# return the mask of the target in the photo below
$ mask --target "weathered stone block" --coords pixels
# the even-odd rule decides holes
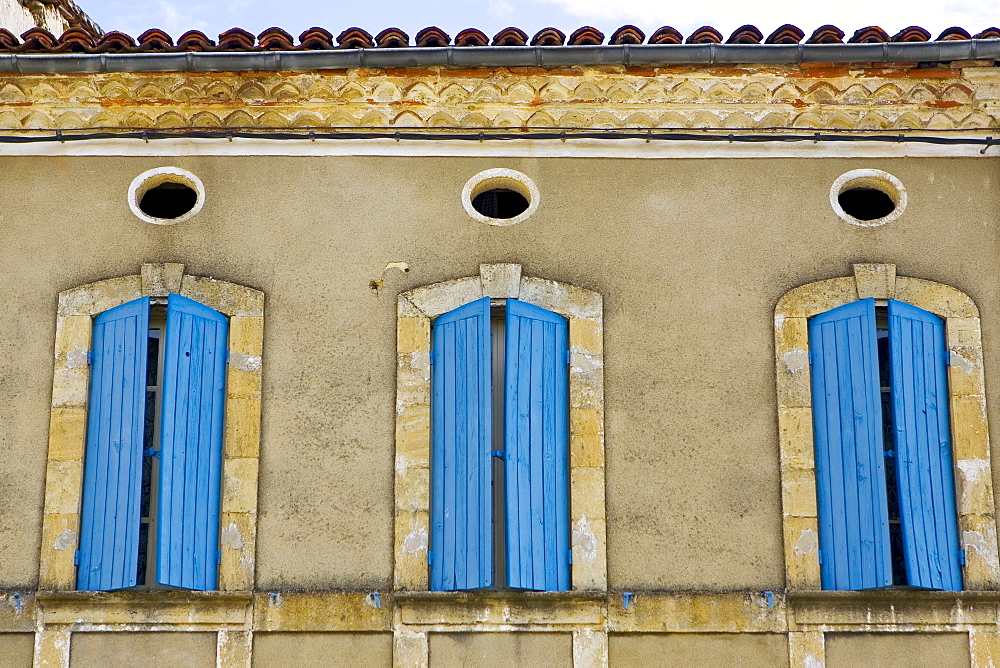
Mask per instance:
[[[134,275],[114,278],[82,286],[60,293],[58,315],[95,315],[114,307],[136,299],[142,296],[140,275]]]
[[[896,268],[895,264],[855,264],[853,266],[859,300],[871,298],[880,299],[890,299],[894,297],[895,293]]]
[[[244,512],[222,512],[220,526],[221,562],[219,568],[219,591],[249,591],[253,589],[255,573],[256,514]]]
[[[224,449],[224,456],[228,458],[239,458],[243,457],[252,458],[259,457],[261,412],[261,396],[230,396],[226,398]]]
[[[427,668],[429,660],[429,655],[427,634],[407,631],[397,631],[394,636],[393,655],[393,668]]]
[[[952,396],[982,395],[984,391],[983,364],[982,349],[974,347],[963,347],[957,348],[953,347],[949,349],[950,365],[947,370],[949,383],[949,391]]]
[[[404,472],[397,472],[395,494],[397,511],[426,511],[429,506],[429,468],[407,468]]]
[[[593,355],[602,355],[604,351],[603,342],[603,327],[601,322],[593,320],[574,318],[569,318],[569,344],[571,349],[584,352]]]
[[[572,585],[574,590],[607,590],[606,545],[606,523],[604,519],[574,518],[571,537],[573,555],[572,572]]]
[[[428,573],[427,554],[430,528],[428,511],[413,511],[397,510],[395,518],[395,568],[394,579],[396,588],[409,591],[422,591],[428,589]]]
[[[789,469],[782,472],[782,510],[785,516],[808,517],[817,518],[817,501],[815,471],[804,469]]]
[[[480,264],[480,277],[483,295],[495,298],[518,298],[520,293],[521,273],[521,264]]]
[[[954,459],[990,459],[985,400],[983,396],[978,396],[960,396],[951,398],[952,448]]]
[[[257,512],[258,463],[257,458],[225,458],[223,462],[222,513],[251,512]]]
[[[89,370],[87,365],[73,367],[57,366],[53,377],[52,400],[52,407],[87,406]]]
[[[430,319],[421,317],[398,317],[397,322],[397,349],[401,355],[415,352],[428,352],[430,348]]]
[[[231,358],[227,371],[226,390],[229,397],[259,397],[261,393],[262,380],[260,370],[245,370],[234,366],[234,360]]]
[[[572,467],[571,471],[572,491],[571,498],[573,518],[604,519],[606,514],[604,469]]]
[[[795,668],[801,667],[805,668],[820,667],[825,665],[825,652],[824,633],[820,631],[809,631],[805,632],[793,632],[788,635],[790,667]]]
[[[604,451],[604,438],[602,433],[572,433],[570,444],[571,449],[570,456],[570,463],[572,467],[603,467],[605,462]]]
[[[81,406],[55,408],[50,414],[50,424],[48,458],[51,461],[79,461],[83,459],[86,437],[86,409]]]
[[[396,428],[396,447],[397,467],[404,466],[415,466],[425,468],[429,465],[430,453],[430,407],[426,405],[410,405],[397,415]]]
[[[785,294],[779,301],[775,310],[776,315],[781,315],[792,318],[807,318],[858,299],[856,282],[853,276],[821,281],[798,287]]]
[[[240,353],[245,356],[258,358],[262,357],[262,351],[264,328],[264,317],[253,317],[233,316],[229,322],[229,346],[230,354]]]
[[[807,517],[785,516],[783,521],[786,562],[786,576],[789,589],[821,589],[820,565],[818,559],[819,542],[818,523],[816,517]]]
[[[979,318],[969,318],[948,318],[946,321],[946,327],[947,333],[946,338],[948,347],[954,349],[965,347],[982,348],[981,329],[981,323]]]
[[[912,304],[946,318],[979,318],[978,309],[968,296],[953,287],[932,281],[908,277],[897,277],[896,288],[896,299]]]
[[[179,263],[163,263],[159,264],[142,264],[140,274],[141,278],[142,292],[144,296],[166,296],[172,293],[180,293],[184,270],[184,265]]]
[[[50,590],[66,590],[75,588],[76,578],[76,567],[74,563],[74,555],[78,545],[79,515],[75,513],[65,514],[46,513],[43,518],[42,542],[40,556],[39,589]]]
[[[813,438],[813,420],[811,408],[797,407],[781,407],[778,412],[778,420],[782,470],[798,469],[803,470],[813,470],[815,466],[815,454]]]
[[[259,317],[264,315],[264,293],[254,289],[210,278],[185,275],[182,281],[181,294],[221,312],[229,316],[238,316]]]
[[[83,468],[82,461],[49,461],[46,468],[46,481],[45,512],[51,514],[74,514],[79,512],[80,501],[81,497]]]

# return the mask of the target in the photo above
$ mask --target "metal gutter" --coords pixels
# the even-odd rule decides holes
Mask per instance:
[[[0,54],[0,73],[52,74],[123,72],[183,72],[290,71],[365,68],[446,67],[555,67],[623,65],[630,66],[752,64],[942,62],[973,60],[1000,61],[1000,39],[924,42],[841,44],[749,44],[614,45],[582,46],[425,47],[286,51],[234,51],[212,52],[91,54]]]

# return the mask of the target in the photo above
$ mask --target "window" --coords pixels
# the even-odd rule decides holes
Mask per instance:
[[[568,425],[568,329],[565,317],[517,299],[505,299],[493,315],[490,297],[484,297],[439,316],[432,324],[432,408],[430,589],[449,590],[488,588],[503,582],[510,588],[547,591],[570,589]]]
[[[61,291],[56,321],[52,400],[38,589],[48,591],[109,589],[144,583],[149,589],[171,586],[245,593],[254,587],[264,296],[259,290],[221,280],[186,274],[182,263],[142,264],[141,273],[107,279]],[[214,332],[216,339],[200,339],[190,336]]]
[[[809,329],[822,583],[824,589],[852,590],[905,585],[933,589],[962,590],[962,580],[955,501],[949,415],[944,321],[927,311],[890,298],[883,307],[871,298],[843,305],[809,319]]]
[[[793,592],[902,586],[973,591],[996,590],[1000,581],[979,311],[972,299],[953,287],[929,280],[896,275],[895,264],[855,264],[853,275],[804,284],[785,293],[775,306],[775,360],[784,546],[787,586]]]
[[[520,264],[482,264],[478,274],[402,291],[397,300],[397,329],[394,590],[419,595],[442,585],[443,577],[432,583],[446,562],[436,546],[443,545],[430,518],[445,520],[444,510],[432,510],[433,484],[445,478],[444,466],[433,463],[436,443],[445,443],[432,432],[432,409],[443,406],[431,396],[447,387],[431,377],[457,367],[444,359],[441,346],[431,339],[465,329],[463,310],[480,326],[491,321],[489,340],[493,351],[488,361],[476,361],[477,379],[493,377],[491,392],[474,394],[481,419],[469,425],[478,431],[487,419],[497,432],[492,438],[481,432],[470,441],[478,443],[476,464],[499,493],[491,497],[484,482],[476,481],[478,508],[488,508],[488,513],[472,513],[481,522],[491,522],[495,532],[478,543],[487,563],[478,563],[478,580],[456,578],[452,587],[495,587],[507,590],[494,596],[518,599],[521,589],[562,589],[585,595],[607,591],[603,395],[603,302],[600,294],[577,286],[541,278],[522,276]],[[552,330],[550,361],[557,363],[555,330],[564,327],[562,336],[566,389],[565,399],[531,404],[550,408],[551,420],[563,419],[565,425],[533,433],[562,434],[563,445],[550,441],[554,476],[556,454],[561,448],[568,460],[565,484],[536,474],[527,459],[522,471],[533,483],[550,485],[538,495],[542,505],[532,505],[533,488],[504,483],[515,462],[484,454],[484,450],[501,450],[513,459],[520,442],[505,445],[502,427],[517,423],[505,415],[508,379],[523,378],[529,389],[549,387],[556,392],[556,367],[549,385],[527,374],[526,355],[507,353],[520,338],[522,314],[535,332],[535,317]],[[541,552],[534,552],[536,533],[515,548],[506,536],[525,525],[519,517],[506,521],[507,504],[526,511],[556,510],[565,499],[567,517],[549,523],[557,531],[542,539]],[[473,351],[483,356],[485,328],[480,328]],[[553,580],[535,579],[535,569],[556,573]],[[507,566],[507,553],[531,556]],[[468,403],[454,400],[454,414],[468,409]],[[466,531],[450,535],[464,539],[471,534],[466,513]],[[566,537],[566,552],[556,543],[559,532]],[[541,531],[544,513],[532,527]],[[485,530],[478,525],[472,527],[480,536]],[[469,551],[456,542],[455,550]],[[490,300],[499,310],[487,309]],[[543,356],[530,358],[540,364]]]
[[[147,296],[103,312],[94,321],[78,572],[78,590],[112,590],[143,584],[155,584],[199,590],[216,589],[219,553],[220,490],[228,321],[221,313],[174,293],[167,300],[164,322],[150,321],[151,299]]]

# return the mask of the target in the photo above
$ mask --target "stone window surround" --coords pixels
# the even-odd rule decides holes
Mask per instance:
[[[435,317],[482,297],[497,299],[514,298],[554,311],[568,319],[571,357],[569,399],[572,572],[572,591],[607,591],[603,413],[603,303],[601,294],[571,285],[538,278],[523,277],[519,264],[482,264],[479,275],[419,287],[399,294],[397,304],[397,392],[396,397],[394,586],[398,592],[419,592],[429,590],[427,551],[429,541],[430,469],[430,375],[431,321]]]
[[[211,278],[185,275],[183,263],[143,264],[140,274],[113,278],[73,288],[59,294],[55,344],[55,356],[38,591],[63,591],[76,589],[74,556],[78,546],[89,376],[87,353],[91,349],[92,319],[99,313],[144,296],[163,303],[169,294],[178,293],[228,315],[230,360],[227,367],[220,526],[221,559],[217,592],[249,592],[254,586],[261,387],[264,294],[258,290]]]
[[[979,313],[971,299],[953,287],[929,280],[897,276],[894,264],[854,264],[854,276],[824,280],[804,285],[787,292],[775,307],[775,353],[786,582],[789,590],[822,590],[818,557],[819,539],[811,401],[811,383],[808,359],[808,318],[859,299],[900,300],[945,318],[947,347],[952,361],[948,369],[950,415],[960,543],[966,554],[963,576],[965,591],[988,591],[1000,588],[1000,574],[983,371],[983,357]]]

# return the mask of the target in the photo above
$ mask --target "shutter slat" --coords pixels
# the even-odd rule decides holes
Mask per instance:
[[[568,348],[567,321],[556,313],[511,298],[507,302],[507,349],[505,395],[506,434],[505,438],[507,491],[506,498],[508,586],[523,589],[555,591],[570,589],[568,499],[568,374],[564,359]]]
[[[81,590],[108,590],[129,587],[136,584],[140,514],[139,498],[142,476],[146,369],[148,340],[149,298],[141,298],[104,312],[95,319],[93,329],[93,354],[88,414],[88,424],[80,531],[80,554],[77,587]]]
[[[820,545],[824,555],[821,571],[824,589],[852,590],[885,586],[892,583],[883,456],[882,431],[874,300],[868,299],[845,305],[814,317],[809,321],[809,342],[813,352],[812,385],[817,491],[820,518]]]
[[[433,324],[433,344],[435,360],[432,370],[432,438],[431,549],[435,555],[431,565],[431,589],[439,591],[491,587],[493,580],[492,495],[492,391],[490,299],[484,298],[458,308],[439,317]]]
[[[160,492],[158,511],[157,558],[157,581],[161,584],[196,590],[216,589],[219,523],[228,321],[223,314],[182,296],[173,294],[169,297],[165,344],[161,432]]]
[[[962,589],[948,404],[947,368],[944,359],[945,344],[943,320],[934,314],[902,302],[889,300],[889,338],[891,354],[891,383],[894,409],[893,424],[896,442],[900,516],[908,581],[911,586],[958,591]]]

